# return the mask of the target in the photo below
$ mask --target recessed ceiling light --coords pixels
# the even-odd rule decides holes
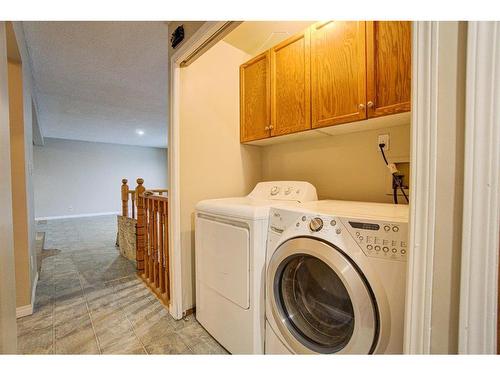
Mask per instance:
[[[140,129],[136,129],[136,130],[135,132],[139,135],[141,136],[144,135],[145,131],[144,133],[144,130]]]

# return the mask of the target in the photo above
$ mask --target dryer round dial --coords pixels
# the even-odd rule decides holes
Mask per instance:
[[[320,231],[323,227],[323,221],[321,218],[317,217],[312,219],[311,220],[309,226],[311,231],[316,232]]]
[[[278,194],[280,190],[280,187],[278,186],[273,186],[271,189],[271,195],[274,196]]]

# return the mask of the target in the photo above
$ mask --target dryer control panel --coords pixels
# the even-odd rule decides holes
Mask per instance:
[[[307,202],[313,200],[317,200],[317,193],[314,186],[307,182],[301,181],[271,181],[269,182],[259,182],[248,196],[248,197],[258,199],[285,201]]]
[[[406,261],[408,249],[407,243],[408,239],[408,227],[407,223],[397,223],[389,222],[369,221],[343,218],[341,220],[351,235],[367,256],[393,260]]]

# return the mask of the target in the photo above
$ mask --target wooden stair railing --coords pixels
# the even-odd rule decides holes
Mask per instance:
[[[130,190],[128,184],[128,179],[122,179],[121,193],[122,207],[122,216],[130,217],[136,220],[137,204],[137,196],[136,192],[138,188],[142,192],[146,191],[145,187],[143,186],[144,180],[141,178],[137,178],[137,186],[135,190]],[[148,189],[147,192],[152,192],[161,196],[168,195],[168,189]],[[129,216],[129,205],[130,209],[131,215]]]
[[[137,220],[137,246],[136,250],[137,264],[137,270],[139,275],[149,287],[164,304],[168,306],[170,299],[170,286],[169,263],[168,240],[168,197],[161,195],[157,195],[150,191],[146,191],[139,193],[136,188],[137,194],[138,217]]]
[[[135,233],[136,237],[135,254],[137,274],[154,293],[161,302],[168,306],[170,299],[170,285],[168,239],[168,189],[145,189],[143,178],[138,178],[135,190],[130,190],[126,179],[122,179],[121,193],[122,207],[122,216],[136,219]]]

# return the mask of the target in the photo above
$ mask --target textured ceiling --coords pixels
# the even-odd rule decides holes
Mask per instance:
[[[39,122],[45,137],[159,147],[167,147],[167,123],[168,25],[164,22],[22,22],[32,64],[36,96],[39,112]],[[136,132],[139,128],[145,132],[141,137]]]
[[[224,40],[235,47],[242,50],[250,55],[254,56],[270,48],[294,34],[303,30],[313,23],[312,21],[245,21],[239,25],[236,29],[226,36]]]

